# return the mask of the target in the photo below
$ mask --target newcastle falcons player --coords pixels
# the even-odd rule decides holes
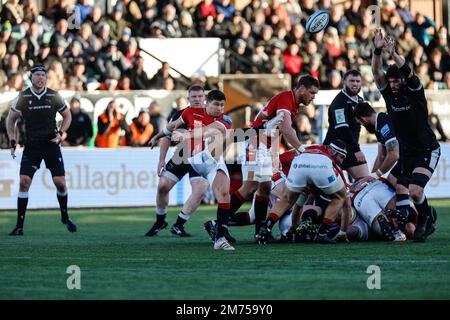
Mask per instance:
[[[28,191],[31,185],[34,174],[39,169],[42,159],[50,171],[57,190],[57,197],[61,211],[61,220],[70,232],[76,232],[76,226],[69,218],[67,210],[67,202],[68,198],[66,185],[64,164],[60,148],[63,133],[69,128],[71,121],[71,113],[64,100],[56,91],[46,87],[47,75],[45,67],[40,65],[31,68],[31,86],[20,93],[13,102],[7,118],[7,131],[11,146],[11,156],[15,158],[16,141],[15,136],[15,123],[21,114],[25,121],[26,137],[20,168],[20,185],[18,197],[17,222],[15,229],[9,235],[23,235],[23,228],[28,199]],[[58,111],[64,120],[58,130],[55,118]]]
[[[381,29],[376,29],[374,41],[375,48],[372,60],[372,70],[378,87],[382,94],[395,131],[400,144],[400,159],[390,173],[397,179],[396,191],[397,195],[397,208],[411,214],[409,204],[409,196],[412,199],[418,212],[419,217],[413,240],[419,242],[425,241],[428,235],[434,231],[435,215],[435,209],[429,206],[423,190],[431,177],[438,163],[440,156],[440,147],[433,132],[428,123],[427,102],[423,85],[402,57],[395,50],[395,40],[388,36],[384,37]],[[396,63],[388,67],[386,73],[383,71],[381,53],[384,48]]]
[[[364,155],[359,146],[359,139],[361,127],[359,123],[355,120],[353,113],[357,103],[364,101],[358,94],[361,89],[361,75],[359,71],[355,70],[349,70],[344,76],[344,87],[338,95],[334,99],[328,109],[328,114],[329,128],[323,144],[328,145],[332,141],[336,139],[344,140],[348,148],[348,155],[343,163],[343,169],[347,170],[350,175],[355,179],[365,176],[369,174],[366,160]]]

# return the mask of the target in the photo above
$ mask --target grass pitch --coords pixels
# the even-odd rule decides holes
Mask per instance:
[[[154,220],[154,209],[71,210],[71,215],[78,227],[77,234],[70,234],[59,221],[58,210],[27,212],[24,237],[11,237],[6,234],[13,229],[16,219],[16,212],[6,211],[0,212],[0,299],[450,299],[450,201],[433,201],[438,213],[438,229],[426,243],[392,243],[382,242],[329,245],[309,244],[278,244],[259,246],[253,242],[254,227],[235,227],[230,230],[238,240],[235,252],[215,252],[203,228],[203,222],[215,217],[215,207],[202,207],[187,224],[186,228],[193,236],[189,238],[177,238],[169,232],[170,225],[176,220],[178,208],[172,208],[169,212],[169,227],[154,238],[143,237]],[[75,264],[81,269],[81,290],[71,290],[67,289],[67,267]],[[381,290],[371,290],[367,288],[368,273],[367,269],[372,264],[381,268]]]

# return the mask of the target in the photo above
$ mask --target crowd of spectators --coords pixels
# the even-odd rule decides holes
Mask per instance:
[[[88,0],[68,0],[54,1],[55,5],[40,12],[35,0],[8,0],[2,9],[0,17],[1,28],[0,45],[0,89],[5,90],[20,90],[29,80],[25,72],[34,63],[43,63],[49,68],[49,85],[59,89],[82,90],[90,89],[109,90],[126,90],[156,88],[168,90],[186,88],[186,84],[169,75],[170,66],[165,62],[156,75],[148,76],[143,69],[143,62],[138,47],[138,38],[221,37],[223,45],[228,51],[222,66],[222,73],[288,73],[295,77],[300,73],[310,73],[319,79],[323,87],[333,89],[339,87],[343,73],[350,68],[359,68],[370,63],[373,31],[371,14],[362,8],[360,0],[348,1],[343,4],[332,4],[332,0],[253,0],[239,12],[229,0],[186,1],[182,0],[119,0],[108,14]],[[448,42],[449,32],[443,25],[436,30],[434,21],[420,13],[412,13],[407,6],[408,0],[383,0],[381,9],[382,27],[390,34],[398,38],[398,51],[407,58],[428,88],[450,88],[450,54]],[[318,10],[327,10],[330,14],[330,23],[324,31],[313,35],[307,34],[304,27],[308,16]],[[374,98],[370,89],[367,96]]]
[[[48,68],[48,86],[57,90],[108,90],[163,89],[167,90],[184,89],[197,80],[209,89],[208,79],[193,79],[186,81],[171,76],[169,63],[163,62],[156,75],[148,75],[144,70],[144,60],[141,56],[138,43],[141,38],[220,37],[227,53],[222,65],[222,73],[289,73],[294,80],[303,73],[309,73],[318,78],[323,89],[340,89],[343,74],[351,68],[358,68],[363,74],[363,97],[369,101],[380,100],[380,95],[374,84],[370,68],[373,32],[372,17],[361,5],[361,0],[347,1],[343,4],[332,4],[332,0],[253,0],[239,12],[229,0],[186,1],[182,0],[118,0],[109,14],[89,0],[61,0],[41,12],[34,0],[8,0],[3,6],[0,16],[0,91],[19,91],[29,83],[28,70],[33,64],[42,63]],[[443,25],[436,29],[434,21],[420,13],[410,11],[407,0],[382,0],[381,23],[386,32],[396,37],[398,51],[408,60],[428,89],[450,89],[450,63],[449,32]],[[117,144],[138,145],[145,137],[155,135],[165,123],[157,102],[133,121],[134,127],[123,128],[113,114],[106,112],[99,123],[111,120],[111,126],[98,128],[100,135],[107,129],[130,133],[138,127],[144,133],[142,139],[121,141]],[[330,14],[329,26],[321,33],[311,34],[305,33],[306,18],[318,10],[327,10]],[[314,118],[305,112],[300,115],[296,123],[299,135],[305,141],[316,141],[314,123],[307,123]],[[81,139],[83,145],[88,139],[89,135]]]

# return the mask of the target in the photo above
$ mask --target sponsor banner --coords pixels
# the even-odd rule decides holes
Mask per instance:
[[[159,150],[146,148],[93,149],[89,148],[62,148],[66,171],[66,176],[69,192],[69,207],[114,207],[155,206],[158,178],[156,170],[159,157]],[[18,150],[16,160],[11,159],[9,150],[1,150],[0,155],[0,209],[15,209],[19,187],[19,170],[22,151]],[[53,184],[51,175],[42,161],[41,169],[36,172],[29,194],[29,208],[57,208],[56,190]],[[442,154],[434,175],[426,187],[426,193],[429,198],[450,198],[450,144],[441,144]],[[183,205],[191,193],[191,189],[188,178],[186,177],[170,192],[169,205]],[[376,157],[377,145],[361,145],[368,163],[370,169]]]
[[[155,206],[158,180],[156,169],[159,157],[159,150],[152,150],[145,148],[94,149],[63,148],[62,151],[65,165],[69,197],[69,207],[121,207],[144,206]],[[18,151],[16,160],[11,159],[9,150],[1,150],[0,155],[0,209],[15,209],[17,204],[17,197],[19,189],[19,173],[22,150]],[[29,193],[29,208],[58,208],[56,193],[50,171],[44,168],[46,163],[42,162],[40,170],[36,172]],[[169,205],[182,205],[191,193],[190,181],[186,177],[170,191]]]

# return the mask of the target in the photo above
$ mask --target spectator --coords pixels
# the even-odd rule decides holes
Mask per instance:
[[[389,16],[387,24],[384,26],[386,33],[395,38],[395,39],[399,39],[403,33],[404,28],[402,24],[401,25],[401,20],[397,13],[393,11]]]
[[[85,75],[86,68],[84,62],[82,58],[78,58],[78,59],[74,61],[71,72],[68,76],[67,85],[67,89],[70,90],[78,91],[82,91],[87,89],[87,79]]]
[[[444,75],[447,70],[445,70],[445,67],[442,58],[442,53],[439,48],[434,48],[430,54],[429,73],[430,79],[435,82],[443,82],[444,78]]]
[[[102,49],[98,41],[92,32],[92,26],[88,23],[83,23],[74,39],[74,42],[78,42],[81,46],[81,51],[86,54],[85,58],[89,61],[95,60],[96,53]]]
[[[420,46],[416,39],[413,37],[412,32],[410,27],[406,27],[404,31],[397,41],[397,52],[401,55],[405,57],[410,57],[411,52],[417,47]]]
[[[414,68],[415,68],[419,67],[422,63],[427,61],[426,56],[425,56],[423,47],[419,45],[412,50],[410,60]]]
[[[124,75],[125,76],[122,76],[118,83],[118,89],[125,92],[130,92],[131,90],[131,80],[128,76]]]
[[[299,51],[299,46],[295,43],[291,43],[288,47],[286,51],[283,55],[283,59],[285,67],[286,72],[287,72],[293,76],[301,72],[303,63],[302,58],[298,55]]]
[[[259,10],[255,10],[253,14],[253,18],[251,20],[247,20],[247,22],[252,21],[251,24],[251,29],[253,34],[253,38],[257,38],[260,34],[262,30],[265,25],[265,20],[266,18],[262,9],[257,9]]]
[[[137,3],[141,1],[131,0],[123,0],[124,7],[123,10],[123,17],[126,22],[127,22],[128,26],[131,26],[133,30],[137,30],[143,17],[140,6],[140,5]]]
[[[309,119],[308,116],[300,112],[296,118],[295,124],[298,138],[302,144],[317,144],[318,142],[318,137],[311,132],[311,124]]]
[[[416,70],[417,75],[425,87],[427,87],[428,83],[430,82],[429,67],[428,63],[423,62],[416,68],[415,72]]]
[[[56,26],[56,30],[53,34],[50,40],[50,46],[52,47],[56,46],[59,41],[62,40],[66,43],[66,46],[70,44],[71,43],[73,39],[73,35],[72,34],[68,32],[68,23],[66,19],[61,19],[57,22]]]
[[[118,104],[116,100],[113,100],[108,103],[106,110],[98,117],[97,125],[98,129],[97,135],[95,139],[95,146],[99,148],[116,148],[119,144],[120,136],[122,129],[128,134],[130,134],[130,130],[124,119],[124,116],[120,113]]]
[[[346,17],[345,18],[343,7],[342,5],[333,5],[333,6],[330,13],[330,21],[328,25],[327,29],[334,28],[338,33],[338,35],[344,35],[347,29],[347,28],[350,24]]]
[[[342,55],[341,41],[339,37],[337,29],[333,28],[334,27],[329,27],[327,30],[326,34],[324,36],[324,43],[326,47],[328,52],[328,56],[332,58],[336,58]]]
[[[361,92],[364,99],[366,101],[372,102],[379,101],[381,97],[381,93],[380,93],[372,76],[368,73],[364,74],[363,73]]]
[[[23,38],[17,42],[17,46],[15,52],[19,59],[19,63],[22,69],[29,70],[33,64],[34,63],[33,58],[33,57],[28,50],[28,40],[25,38]]]
[[[24,15],[23,21],[29,24],[30,25],[37,22],[38,18],[40,15],[39,9],[37,5],[35,0],[25,0],[23,1],[24,5],[23,9]]]
[[[251,63],[249,59],[249,53],[247,50],[247,46],[246,42],[239,38],[235,43],[230,59],[230,68],[229,73],[233,74],[242,73],[251,73],[252,69]]]
[[[346,10],[345,11],[345,16],[349,23],[350,24],[357,27],[361,25],[361,17],[363,12],[363,8],[361,6],[361,0],[352,0],[351,3],[350,7]]]
[[[73,97],[70,102],[70,109],[72,117],[72,121],[70,126],[66,133],[64,133],[62,145],[67,146],[86,146],[90,141],[93,135],[93,129],[90,117],[85,113],[81,109],[81,105],[79,97]]]
[[[53,20],[56,24],[60,21],[59,20],[63,19],[67,20],[69,18],[70,14],[74,12],[74,8],[73,8],[70,0],[61,0],[57,2],[56,3],[56,4],[48,9],[45,14],[46,17]]]
[[[151,27],[152,23],[156,20],[158,16],[157,1],[155,0],[145,0],[141,5],[141,11],[143,16],[141,20],[138,32],[139,35],[143,37],[147,37],[151,35]]]
[[[251,1],[244,9],[242,13],[242,15],[247,22],[249,22],[253,20],[254,12],[258,10],[261,10],[262,13],[263,6],[263,2],[260,0],[251,0]]]
[[[143,90],[150,89],[151,83],[148,77],[146,72],[144,70],[144,58],[142,57],[138,57],[135,62],[134,67],[130,69],[131,89],[134,90]]]
[[[213,3],[213,0],[205,0],[201,2],[196,6],[194,14],[196,21],[205,21],[208,16],[213,16],[211,17],[215,18],[217,14],[216,9]]]
[[[256,73],[265,73],[271,71],[267,69],[267,66],[269,66],[269,57],[265,52],[264,42],[259,41],[256,46],[254,54],[252,55],[251,60],[253,64],[253,72]]]
[[[90,15],[87,16],[86,22],[90,25],[92,33],[97,34],[100,30],[101,27],[105,22],[102,12],[101,8],[97,5],[93,7],[93,8]]]
[[[188,107],[188,100],[183,96],[179,96],[175,101],[175,106],[173,106],[169,115],[167,118],[167,122],[170,122],[174,115],[179,113],[177,112],[183,110]]]
[[[138,117],[134,118],[130,125],[130,129],[129,134],[125,136],[125,139],[122,139],[121,144],[122,146],[145,147],[149,141],[153,133],[154,129],[150,121],[150,114],[146,111],[140,111]]]
[[[434,27],[435,25],[434,21],[418,12],[416,15],[416,17],[415,21],[411,24],[412,32],[414,36],[420,45],[425,48],[427,47],[432,38],[432,36],[428,33],[426,29],[430,27]]]
[[[245,21],[242,21],[241,26],[241,31],[239,34],[238,39],[240,39],[246,42],[246,47],[250,49],[252,52],[255,47],[255,39],[253,38],[252,33],[251,27],[249,23]]]
[[[24,19],[24,15],[23,6],[20,2],[19,0],[8,0],[7,2],[2,9],[0,17],[2,22],[6,21],[10,21],[10,22],[13,26],[21,24]]]
[[[81,23],[85,22],[85,21],[90,13],[92,12],[93,8],[94,7],[89,4],[90,1],[88,0],[79,0],[79,1],[76,6],[77,10],[78,18],[80,22]]]
[[[5,91],[8,91],[19,92],[23,89],[24,83],[23,77],[21,73],[15,73],[10,75],[4,88]]]
[[[449,142],[449,140],[442,126],[439,116],[433,112],[433,104],[432,100],[428,100],[427,102],[428,116],[428,122],[431,128],[438,138],[439,135],[439,141],[444,142]]]
[[[158,20],[161,26],[161,29],[164,36],[170,38],[178,38],[182,36],[182,34],[180,26],[177,19],[176,18],[176,10],[174,6],[170,4],[164,6],[162,19]]]
[[[278,17],[281,24],[284,25],[289,31],[291,28],[291,23],[289,15],[284,6],[280,2],[280,0],[271,0],[270,2],[269,0],[269,4],[266,8],[265,6],[264,12],[267,20],[269,17],[274,15]]]
[[[208,16],[204,22],[199,26],[198,33],[200,37],[214,37],[214,33],[213,35],[215,23],[213,16]]]
[[[95,49],[97,52],[106,48],[109,44],[112,39],[110,36],[110,32],[111,28],[109,24],[105,23],[100,27],[100,28],[98,33],[96,39]]]
[[[297,25],[293,25],[290,33],[288,37],[288,43],[294,43],[298,45],[299,47],[303,47],[303,40],[305,35],[305,31],[303,26],[300,24],[295,24]]]
[[[106,21],[110,27],[110,35],[111,39],[118,41],[120,38],[126,26],[126,22],[123,18],[123,6],[121,2],[117,2],[117,3],[114,7],[112,15],[106,20]]]
[[[18,54],[11,54],[8,59],[7,64],[8,67],[7,70],[6,74],[8,78],[14,74],[19,73],[25,72],[25,69],[20,66],[20,61],[18,56],[16,55]]]
[[[47,59],[49,56],[51,51],[50,48],[49,44],[45,43],[44,43],[40,46],[39,51],[36,63],[45,65],[46,68],[48,68],[49,64],[48,65]]]
[[[173,77],[170,74],[171,67],[170,66],[168,62],[162,62],[162,66],[161,67],[153,77],[151,78],[150,83],[152,89],[162,89],[164,84],[164,79]],[[175,84],[175,80],[173,78],[174,82]]]
[[[34,22],[30,24],[30,28],[25,39],[28,39],[28,50],[29,54],[33,57],[36,57],[39,53],[40,43],[42,42],[42,38],[40,34],[40,26],[38,23]]]
[[[340,72],[336,70],[332,70],[329,74],[328,81],[328,88],[326,89],[332,90],[336,90],[340,89],[342,80],[342,77]]]
[[[154,129],[154,130],[151,136],[152,137],[154,136],[162,130],[164,129],[167,123],[166,119],[161,115],[161,105],[156,101],[152,101],[154,102],[151,102],[148,108],[148,112],[150,116],[150,121]]]
[[[222,13],[224,16],[224,20],[229,21],[231,20],[233,16],[235,11],[235,7],[234,6],[230,1],[231,0],[218,0],[214,2],[214,6],[217,14]]]
[[[300,24],[301,22],[302,14],[302,10],[300,5],[297,0],[287,0],[284,5],[286,11],[289,17],[290,25]]]
[[[270,63],[271,70],[270,71],[271,73],[276,74],[284,73],[285,69],[284,62],[282,54],[283,50],[282,45],[278,42],[274,42],[271,47],[271,54],[269,55]]]
[[[195,29],[193,22],[192,17],[189,11],[183,10],[180,14],[180,26],[181,36],[187,38],[197,37],[198,35]]]
[[[64,77],[64,71],[62,63],[58,60],[54,60],[49,66],[49,68],[47,74],[47,87],[57,91],[66,89],[65,86],[66,83]]]
[[[125,58],[121,52],[117,48],[117,43],[115,40],[111,40],[108,47],[106,49],[96,60],[96,66],[103,80],[108,79],[112,79],[119,80],[122,74],[127,68]]]
[[[408,4],[408,1],[406,0],[398,0],[397,6],[396,9],[401,18],[404,23],[404,24],[408,25],[412,24],[415,20],[414,16],[413,15],[409,9],[407,8]]]

